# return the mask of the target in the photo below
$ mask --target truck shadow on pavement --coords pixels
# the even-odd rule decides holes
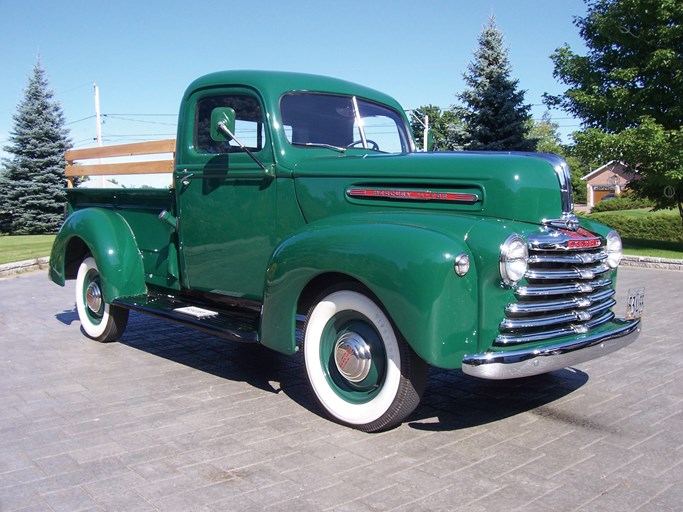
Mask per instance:
[[[121,344],[230,381],[242,382],[268,393],[284,393],[301,406],[318,415],[325,415],[314,398],[307,382],[305,369],[300,356],[287,356],[268,349],[260,345],[235,343],[170,322],[142,314],[131,312],[128,326],[121,340]],[[446,431],[466,429],[494,422],[529,411],[544,415],[547,405],[581,388],[588,380],[588,374],[575,369],[566,369],[539,376],[507,381],[488,381],[468,376],[459,371],[431,368],[429,382],[419,407],[404,423],[419,431]],[[55,315],[59,321],[68,325],[78,320],[75,309]]]
[[[586,373],[573,368],[568,368],[543,375],[512,380],[491,381],[471,377],[459,371],[431,368],[428,385],[419,407],[406,421],[412,428],[425,431],[442,431],[466,429],[494,422],[526,412],[533,411],[543,415],[549,415],[548,405],[572,393],[587,383],[589,378]]]

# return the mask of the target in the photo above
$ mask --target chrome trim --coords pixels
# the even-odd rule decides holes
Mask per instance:
[[[520,281],[529,271],[528,262],[529,256],[527,244],[523,237],[516,233],[513,233],[507,237],[501,246],[499,257],[499,271],[503,284],[507,286],[511,286]],[[516,261],[514,259],[509,259],[512,244],[517,242],[520,243],[525,253],[523,257],[526,267],[524,274],[517,279],[510,278],[507,268],[508,263]]]
[[[505,310],[507,314],[541,314],[547,311],[553,311],[577,308],[586,308],[598,302],[611,298],[616,293],[612,289],[608,289],[583,297],[573,297],[566,299],[561,299],[528,303],[512,303],[507,306]]]
[[[613,283],[609,276],[611,269],[606,263],[607,256],[603,240],[581,227],[574,232],[546,227],[529,236],[529,264],[524,285],[513,288],[515,300],[506,305],[499,326],[499,332],[493,343],[494,348],[546,341],[568,336],[585,336],[593,329],[613,319],[614,315],[610,309],[615,305]]]
[[[541,317],[511,318],[507,318],[502,321],[499,327],[500,330],[506,330],[529,329],[544,327],[568,323],[574,321],[586,322],[594,317],[598,313],[610,308],[617,303],[615,300],[611,299],[607,301],[584,309],[574,309],[561,314],[540,316]]]
[[[564,159],[556,154],[548,153],[531,153],[527,152],[522,154],[546,160],[552,166],[559,183],[561,201],[562,215],[561,221],[566,218],[574,217],[574,208],[573,193],[571,179],[571,172],[568,165]],[[547,221],[551,223],[556,221]]]
[[[511,319],[507,318],[503,320],[499,326],[500,330],[508,330],[537,328],[550,326],[567,323],[574,321],[586,321],[593,317],[585,311],[579,310],[574,310],[566,313],[556,315],[533,318]]]
[[[547,226],[574,231],[576,231],[580,226],[580,222],[578,218],[575,214],[564,212],[561,219],[545,219],[541,222]]]
[[[354,332],[345,332],[336,342],[334,350],[334,361],[339,374],[345,379],[352,383],[361,383],[368,375],[372,367],[372,360],[370,347],[364,339],[358,334]]]
[[[585,362],[618,350],[634,342],[639,336],[641,329],[640,320],[630,321],[619,319],[614,322],[621,325],[613,332],[589,335],[584,335],[578,339],[545,347],[506,351],[487,352],[480,354],[464,355],[462,363],[462,371],[466,374],[481,378],[497,380],[527,377],[557,370]]]
[[[462,253],[455,257],[454,262],[454,270],[456,274],[461,277],[465,276],[468,272],[470,268],[470,260],[468,254]]]
[[[542,231],[529,237],[528,243],[530,251],[566,251],[577,252],[577,248],[569,248],[569,242],[576,240],[576,237],[570,236],[570,234],[554,228],[547,226]],[[601,242],[592,249],[597,250],[605,245],[606,241],[595,236],[586,240]],[[563,227],[562,229],[568,229]]]
[[[97,314],[100,310],[102,306],[103,302],[102,294],[99,285],[96,281],[91,281],[88,285],[85,292],[85,301],[88,307],[93,313]]]
[[[608,258],[608,255],[604,252],[599,253],[578,253],[552,254],[535,254],[529,257],[529,264],[538,263],[552,263],[575,264],[586,264],[602,262]]]
[[[499,346],[507,346],[553,339],[564,336],[584,333],[591,329],[603,324],[611,320],[616,316],[609,310],[608,312],[583,324],[568,324],[567,326],[539,332],[522,334],[501,334],[496,337],[494,345]]]
[[[555,270],[551,269],[543,270],[537,270],[529,269],[525,276],[528,279],[552,280],[569,279],[575,279],[590,280],[595,279],[596,276],[603,274],[611,270],[607,265],[601,263],[592,267],[588,267],[565,269],[559,269]]]
[[[598,289],[611,286],[613,281],[610,279],[598,279],[593,281],[587,282],[563,284],[545,285],[534,285],[520,286],[515,290],[515,294],[518,298],[537,297],[543,297],[547,296],[580,293],[590,293]]]

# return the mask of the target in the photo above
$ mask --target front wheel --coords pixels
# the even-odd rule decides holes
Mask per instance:
[[[76,301],[77,309],[82,328],[88,337],[98,341],[105,342],[117,340],[123,334],[128,320],[128,310],[106,303],[102,294],[101,276],[94,258],[88,256],[81,263],[78,270],[76,284]]]
[[[397,331],[383,310],[369,297],[357,291],[345,289],[326,294],[310,309],[304,330],[303,356],[310,385],[319,403],[333,419],[343,424],[368,432],[388,429],[400,423],[417,407],[426,384],[428,368],[425,362],[418,357]]]

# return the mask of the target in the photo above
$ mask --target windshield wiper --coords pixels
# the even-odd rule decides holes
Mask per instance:
[[[293,142],[292,145],[298,146],[315,147],[319,147],[328,149],[336,151],[341,153],[345,153],[346,149],[341,147],[336,146],[324,143],[313,143],[309,142],[303,143]]]

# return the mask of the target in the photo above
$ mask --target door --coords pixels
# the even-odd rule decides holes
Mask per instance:
[[[212,139],[210,122],[213,109],[228,106],[236,111],[235,135],[266,167],[274,161],[265,123],[262,104],[257,96],[246,88],[199,91],[189,99],[188,111],[194,114],[193,124],[187,113],[185,122],[191,126],[192,133],[186,133],[182,168],[176,169],[175,184],[179,208],[179,228],[181,275],[183,287],[198,291],[209,292],[247,299],[261,300],[266,267],[275,245],[276,223],[276,180],[266,176],[262,168],[243,150],[233,142],[220,142]]]

